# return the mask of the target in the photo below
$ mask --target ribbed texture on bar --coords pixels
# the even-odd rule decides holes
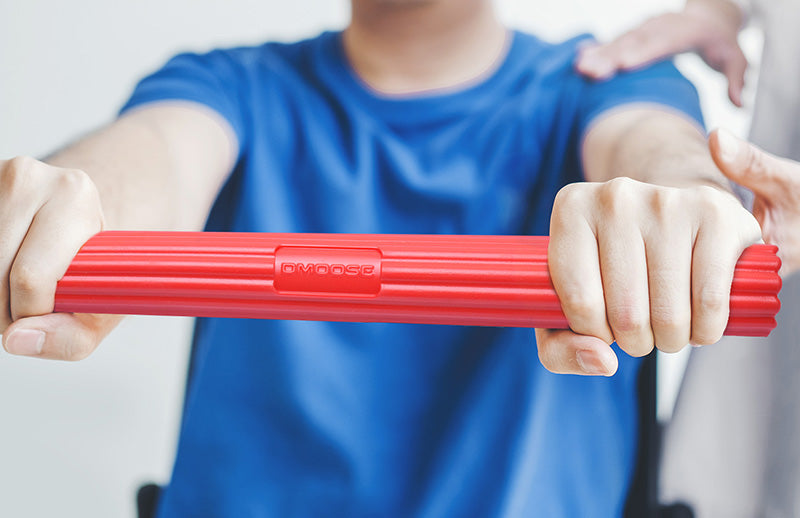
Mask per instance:
[[[372,322],[385,322],[551,328],[569,327],[550,279],[547,264],[547,237],[505,236],[277,234],[153,232],[104,232],[93,237],[80,251],[57,287],[55,311],[67,312]],[[726,334],[741,336],[767,336],[774,327],[780,304],[777,296],[781,286],[776,246],[754,245],[747,249],[738,261],[731,294],[731,312]],[[377,293],[358,288],[379,282]],[[307,261],[302,260],[302,253],[310,254]],[[355,259],[364,256],[363,265]]]

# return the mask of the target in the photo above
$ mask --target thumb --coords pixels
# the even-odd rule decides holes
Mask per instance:
[[[618,359],[608,343],[599,338],[586,335],[580,335],[568,330],[554,330],[536,329],[536,339],[540,361],[545,368],[552,372],[562,374],[572,374],[596,376],[611,376],[616,372],[618,365]]]
[[[724,68],[724,73],[729,83],[728,94],[730,99],[736,107],[743,107],[742,95],[745,82],[745,76],[748,65],[746,58],[740,47],[736,46],[732,51],[732,55]]]
[[[114,315],[101,315],[54,313],[45,315],[23,318],[16,321],[7,328],[3,335],[3,347],[11,354],[41,358],[74,361],[88,357],[111,330],[121,321],[122,317]]]
[[[755,146],[739,139],[728,131],[723,129],[713,131],[709,137],[709,148],[713,159],[723,174],[731,180],[749,189],[770,201],[781,200],[786,194],[788,185],[794,183],[793,178],[800,178],[800,164],[780,159],[763,151]]]

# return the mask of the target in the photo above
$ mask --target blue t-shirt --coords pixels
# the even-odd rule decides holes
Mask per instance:
[[[197,322],[193,363],[173,477],[159,503],[159,517],[420,517],[465,516],[609,517],[620,515],[631,479],[637,436],[636,380],[640,361],[621,353],[618,374],[606,379],[551,374],[540,365],[532,329],[217,319],[202,319]],[[487,78],[457,90],[404,97],[384,97],[363,84],[348,65],[338,33],[327,33],[307,41],[176,56],[162,69],[141,82],[123,111],[151,102],[173,99],[198,102],[218,112],[234,129],[239,144],[237,165],[214,207],[207,226],[210,230],[269,232],[504,234],[547,234],[553,199],[561,186],[581,179],[578,145],[589,124],[603,111],[630,102],[657,103],[701,119],[695,89],[668,63],[602,83],[584,82],[571,68],[579,38],[555,46],[516,32],[504,61]]]

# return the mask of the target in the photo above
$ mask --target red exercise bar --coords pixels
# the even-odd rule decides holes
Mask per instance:
[[[520,236],[294,234],[155,232],[103,232],[91,238],[80,251],[57,286],[55,311],[67,312],[370,322],[383,322],[553,328],[569,327],[551,282],[547,264],[548,237]],[[775,246],[755,245],[748,248],[737,263],[731,294],[730,315],[726,335],[767,336],[775,326],[775,316],[779,309],[780,263]]]

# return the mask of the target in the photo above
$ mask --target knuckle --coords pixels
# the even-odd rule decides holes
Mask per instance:
[[[9,281],[11,292],[18,295],[32,295],[40,291],[43,286],[43,278],[37,270],[26,263],[15,263],[11,271]]]
[[[11,171],[20,171],[24,172],[32,169],[41,162],[29,156],[17,156],[7,161],[7,169]]]
[[[94,184],[86,173],[80,170],[74,169],[66,169],[61,172],[58,181],[59,188],[70,195],[82,198],[91,198],[97,196],[97,191]]]
[[[660,350],[667,352],[677,352],[687,345],[689,341],[691,333],[691,316],[689,312],[673,313],[658,311],[651,314],[651,321],[655,336],[655,346]]]
[[[591,209],[592,204],[589,198],[590,192],[594,189],[594,185],[583,183],[577,183],[568,185],[559,190],[554,200],[550,223],[551,231],[551,235],[556,239],[563,234],[568,232],[572,228],[576,221],[579,221],[586,210]]]
[[[570,322],[576,321],[589,322],[596,320],[596,316],[603,312],[604,302],[601,297],[595,296],[585,290],[575,289],[559,295],[564,310]]]
[[[619,305],[608,308],[608,317],[612,328],[616,334],[627,335],[643,336],[650,326],[649,321],[649,317],[642,311],[631,305]]]
[[[728,225],[732,216],[731,211],[731,207],[720,191],[710,186],[702,186],[697,188],[697,194],[699,198],[699,204],[702,210],[702,218],[705,223],[719,226]]]
[[[0,188],[6,192],[14,192],[18,190],[30,176],[32,171],[38,163],[35,159],[27,156],[19,156],[11,159],[6,162],[4,167],[0,176]]]
[[[718,189],[709,185],[701,185],[693,188],[698,197],[701,202],[710,202],[712,201],[716,202],[720,194]]]
[[[653,193],[649,201],[654,215],[660,220],[666,220],[674,218],[675,214],[677,213],[676,206],[678,205],[677,194],[674,189],[666,188],[661,188],[653,191]]]
[[[762,237],[762,228],[756,219],[748,213],[745,217],[743,224],[739,227],[741,230],[742,238],[748,245],[759,241]]]
[[[728,311],[728,293],[720,287],[712,286],[705,286],[698,291],[695,302],[701,314],[712,315]]]
[[[12,308],[12,318],[19,318],[36,314],[44,314],[52,311],[53,304],[52,295],[56,282],[51,283],[48,277],[37,268],[27,263],[15,263],[9,276],[10,297]]]
[[[602,208],[612,216],[616,215],[620,215],[626,212],[635,195],[635,181],[626,177],[617,177],[603,184],[599,194],[599,201]]]
[[[650,327],[649,316],[644,312],[632,306],[618,306],[609,309],[608,314],[609,323],[612,329],[617,344],[630,355],[636,357],[646,356],[654,347],[653,335]]]
[[[687,328],[690,326],[692,316],[690,302],[683,294],[668,292],[670,293],[662,293],[651,296],[650,311],[650,319],[653,325],[668,329],[679,328],[683,326]]]
[[[584,199],[583,193],[584,189],[581,184],[577,183],[569,184],[560,189],[557,194],[554,201],[554,207],[558,208],[559,207],[569,206],[578,203],[582,203]]]
[[[629,177],[619,176],[621,177],[616,177],[604,183],[604,189],[617,195],[629,193],[637,182]]]

